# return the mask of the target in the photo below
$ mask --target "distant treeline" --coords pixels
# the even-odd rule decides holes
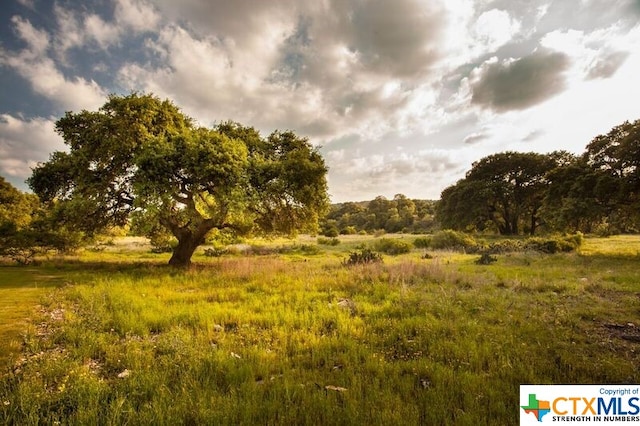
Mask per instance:
[[[329,237],[344,234],[382,232],[426,233],[441,229],[511,235],[582,232],[603,235],[640,232],[640,120],[622,123],[605,135],[596,136],[587,146],[584,154],[577,155],[564,151],[556,151],[549,154],[512,152],[497,153],[481,159],[473,164],[465,177],[443,191],[439,201],[413,200],[399,193],[391,201],[381,196],[369,202],[351,202],[332,205],[329,213],[321,223],[321,232]]]
[[[349,202],[331,205],[329,212],[321,223],[321,233],[326,236],[333,237],[341,234],[372,233],[378,231],[393,233],[403,232],[408,233],[428,233],[436,229],[435,214],[435,201],[427,200],[410,199],[402,194],[396,194],[392,200],[379,196],[370,201],[356,202]]]

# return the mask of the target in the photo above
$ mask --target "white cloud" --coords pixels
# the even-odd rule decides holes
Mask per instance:
[[[399,148],[385,154],[374,154],[364,155],[358,150],[354,153],[355,157],[349,158],[341,155],[328,155],[328,163],[332,173],[329,180],[331,188],[337,189],[332,195],[334,203],[350,200],[369,200],[379,195],[385,196],[389,198],[398,193],[402,193],[413,198],[438,198],[443,184],[452,184],[456,179],[456,174],[467,165],[465,149],[459,150],[448,150],[436,148],[413,151],[408,151]]]
[[[18,3],[27,8],[33,10],[35,10],[35,0],[18,0]]]
[[[58,59],[65,61],[68,50],[83,45],[85,41],[85,36],[81,24],[73,11],[64,8],[55,2],[53,10],[58,29],[55,35],[55,41],[54,46]]]
[[[17,52],[12,52],[0,50],[0,65],[9,66],[29,82],[34,92],[44,96],[63,108],[75,110],[86,108],[95,108],[103,102],[106,95],[105,91],[94,81],[78,77],[67,79],[57,67],[54,61],[46,55],[48,40],[46,33],[35,29],[28,21],[17,18],[13,20],[19,34],[27,43],[27,48]]]
[[[64,149],[61,137],[54,132],[54,122],[48,119],[42,118],[25,119],[8,114],[1,114],[0,119],[0,174],[13,178],[21,182],[31,175],[31,169],[39,162],[46,161],[51,152]]]
[[[138,33],[150,32],[158,28],[161,18],[154,7],[144,0],[115,0],[114,21],[107,21],[99,14],[67,8],[57,3],[52,6],[57,27],[54,35],[55,39],[54,47],[57,54],[57,59],[63,62],[67,62],[67,52],[71,49],[85,47],[93,42],[101,49],[106,50],[120,42],[123,37]]]
[[[107,48],[118,41],[120,36],[120,32],[119,28],[106,22],[98,15],[94,14],[90,14],[85,17],[84,24],[84,29],[88,37],[96,41],[97,44],[103,49]]]
[[[572,73],[575,80],[597,77],[610,77],[625,61],[630,51],[638,51],[637,44],[640,25],[630,31],[626,31],[618,23],[609,27],[590,32],[571,30],[562,31],[558,30],[547,33],[540,41],[541,45],[563,52],[572,58],[573,66]]]
[[[480,52],[489,52],[494,51],[499,47],[512,40],[522,27],[519,21],[510,17],[509,13],[503,10],[493,9],[481,14],[478,18],[473,28],[473,38],[479,46]]]
[[[157,11],[149,2],[142,0],[116,0],[115,15],[115,21],[128,27],[138,32],[152,31],[156,29],[161,21],[161,17]]]
[[[11,20],[19,37],[28,44],[28,51],[34,58],[45,53],[49,46],[49,36],[47,32],[36,29],[29,21],[15,15]]]

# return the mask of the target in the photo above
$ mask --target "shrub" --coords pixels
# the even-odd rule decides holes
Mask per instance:
[[[525,245],[522,240],[505,239],[490,243],[487,249],[487,252],[493,254],[500,254],[524,251]]]
[[[452,230],[444,230],[435,233],[431,239],[430,245],[434,249],[447,249],[460,250],[468,252],[476,252],[478,249],[478,244],[473,237],[470,236],[461,232],[457,232]]]
[[[162,232],[158,232],[152,234],[149,239],[152,246],[151,252],[156,253],[165,253],[173,251],[173,247],[177,244],[177,240],[174,237],[167,233]]]
[[[341,230],[340,233],[340,234],[345,235],[353,235],[357,233],[357,229],[353,226],[347,226]]]
[[[36,256],[45,254],[50,250],[54,250],[60,253],[72,253],[79,249],[83,241],[83,234],[76,231],[71,231],[67,228],[63,226],[53,230],[47,227],[45,223],[39,221],[27,228],[18,230],[15,225],[11,223],[7,223],[0,225],[0,257],[7,257],[19,264],[26,265],[34,262]]]
[[[211,247],[213,248],[206,248],[204,251],[204,255],[208,257],[220,257],[228,252],[225,248]]]
[[[339,234],[339,230],[337,224],[335,220],[327,220],[327,221],[321,224],[320,231],[320,235],[331,238],[337,237]]]
[[[283,248],[279,250],[279,253],[298,253],[306,255],[313,255],[318,254],[321,252],[317,245],[309,244],[295,244],[295,245],[288,247]]]
[[[525,241],[525,248],[529,250],[533,250],[548,254],[554,254],[560,252],[570,252],[575,250],[582,244],[583,240],[582,234],[574,234],[574,235],[551,237],[534,237],[530,238]]]
[[[415,239],[413,243],[414,247],[418,248],[422,248],[425,249],[430,247],[431,245],[431,238],[427,237],[419,237]]]
[[[340,240],[337,238],[328,238],[320,237],[317,239],[317,243],[321,245],[336,246],[340,244]]]
[[[381,254],[371,250],[371,249],[366,248],[359,251],[349,253],[349,258],[342,263],[346,266],[361,265],[377,263],[382,263],[382,258]]]
[[[488,253],[483,253],[475,262],[476,264],[483,265],[489,265],[492,263],[497,262],[498,259],[496,257],[492,256]]]
[[[580,232],[575,233],[577,234],[567,235],[563,238],[568,242],[575,245],[575,249],[579,247],[583,244],[584,240],[584,235]]]
[[[410,243],[402,240],[396,239],[383,238],[375,242],[375,250],[391,255],[397,255],[410,252],[412,247]]]
[[[529,250],[538,251],[543,253],[552,254],[557,253],[560,249],[558,240],[540,237],[533,237],[526,240],[525,247]]]
[[[167,253],[171,253],[173,250],[174,249],[170,246],[154,246],[151,248],[151,252],[156,254]]]

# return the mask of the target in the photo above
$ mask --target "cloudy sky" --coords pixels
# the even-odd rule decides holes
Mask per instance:
[[[203,126],[230,119],[258,128],[265,135],[274,130],[293,130],[320,147],[329,167],[329,185],[333,201],[362,200],[402,193],[413,198],[437,199],[444,188],[461,178],[473,162],[489,154],[506,150],[548,152],[559,149],[580,153],[592,138],[627,120],[640,119],[640,0],[180,0],[3,0],[0,16],[0,174],[21,189],[33,166],[64,146],[52,125],[67,110],[98,109],[110,93],[150,92],[173,101]]]

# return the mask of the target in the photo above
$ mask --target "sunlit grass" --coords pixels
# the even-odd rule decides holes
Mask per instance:
[[[383,264],[345,267],[341,263],[348,251],[361,244],[373,241],[373,237],[351,236],[335,247],[322,247],[320,253],[309,255],[296,251],[258,256],[231,255],[211,259],[198,252],[195,267],[185,272],[162,266],[166,256],[123,250],[83,254],[73,262],[46,266],[73,284],[51,294],[43,317],[49,324],[45,331],[26,328],[23,359],[6,371],[0,383],[0,416],[20,424],[125,424],[517,424],[519,388],[520,383],[636,383],[640,381],[638,344],[610,331],[610,324],[639,326],[640,305],[637,257],[617,255],[640,238],[588,239],[580,253],[549,255],[522,253],[498,256],[498,262],[487,267],[474,264],[478,255],[431,251],[432,259],[422,259],[423,250],[396,257],[385,256]],[[279,246],[294,242],[259,242]],[[2,268],[0,274],[11,273],[16,268]],[[315,244],[310,238],[294,244]]]
[[[22,345],[22,336],[30,325],[29,320],[35,314],[36,306],[44,295],[53,287],[60,284],[60,276],[50,271],[35,268],[13,267],[2,267],[0,277],[0,367],[10,361],[11,357],[16,355]]]

